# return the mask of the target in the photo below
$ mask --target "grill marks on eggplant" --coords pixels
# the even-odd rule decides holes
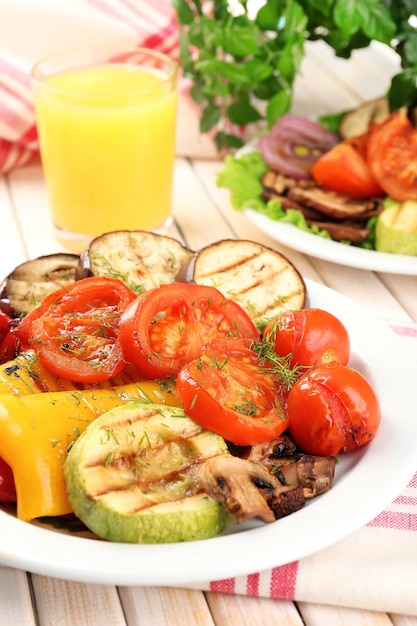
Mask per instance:
[[[93,276],[108,276],[122,280],[128,287],[138,295],[154,287],[174,281],[183,264],[191,257],[192,252],[178,241],[170,237],[143,231],[114,231],[100,236],[93,240],[81,255],[77,270],[77,279]]]
[[[196,253],[180,276],[188,282],[216,287],[224,296],[237,302],[249,315],[254,320],[272,317],[285,310],[303,308],[306,300],[306,289],[303,279],[292,263],[287,258],[276,251],[254,242],[242,240],[222,240],[203,249]]]
[[[5,278],[0,286],[0,305],[15,318],[26,314],[40,302],[43,298],[59,288],[64,287],[75,281],[76,269],[79,257],[75,254],[57,253],[58,254],[45,255],[23,263],[18,266]]]

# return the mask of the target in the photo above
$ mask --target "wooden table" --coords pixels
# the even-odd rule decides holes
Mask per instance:
[[[51,626],[95,625],[109,624],[113,626],[134,625],[206,626],[255,625],[303,626],[417,626],[417,617],[371,612],[362,610],[237,596],[230,596],[207,592],[169,588],[116,587],[68,582],[0,566],[0,626],[13,624]],[[221,163],[213,158],[213,151],[206,140],[202,140],[188,118],[186,124],[180,126],[178,145],[178,157],[176,161],[174,223],[171,234],[181,236],[193,250],[222,238],[243,238],[257,240],[281,251],[295,264],[305,277],[323,283],[369,308],[380,318],[402,322],[417,321],[417,278],[351,268],[305,256],[276,243],[253,227],[246,217],[231,208],[227,191],[216,186],[215,179]],[[297,82],[294,112],[314,115],[347,109],[367,99],[381,95],[399,66],[396,59],[377,48],[360,51],[349,63],[335,59],[327,49],[318,43],[308,48],[302,74]],[[0,179],[0,206],[3,232],[1,248],[0,277],[5,275],[24,260],[60,250],[51,232],[47,198],[40,164],[34,164]]]

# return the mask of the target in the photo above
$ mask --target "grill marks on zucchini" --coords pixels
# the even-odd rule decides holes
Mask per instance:
[[[64,468],[69,500],[76,515],[98,536],[115,541],[140,542],[153,542],[187,540],[211,536],[221,531],[227,521],[227,515],[219,504],[206,495],[199,479],[198,467],[205,459],[227,453],[227,446],[221,437],[203,429],[186,416],[182,409],[150,404],[131,403],[110,411],[93,422],[70,450]]]

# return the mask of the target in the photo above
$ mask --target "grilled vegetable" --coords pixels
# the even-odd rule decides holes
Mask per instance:
[[[384,96],[364,103],[358,107],[347,112],[342,118],[339,125],[339,134],[344,140],[352,137],[357,137],[364,134],[369,131],[371,124],[380,123],[386,119],[390,113],[389,102],[387,97]]]
[[[180,408],[132,403],[110,411],[91,424],[73,446],[64,464],[64,470],[69,498],[75,513],[95,534],[107,540],[134,543],[160,543],[201,539],[212,536],[223,530],[229,519],[223,507],[204,492],[199,479],[198,468],[204,459],[227,454],[227,446],[222,438],[197,426]]]
[[[137,382],[143,378],[135,367],[129,365],[118,375],[106,381],[102,381],[100,384],[76,383],[55,375],[44,366],[40,361],[37,355],[32,349],[21,353],[16,357],[0,366],[0,394],[9,393],[18,396],[56,391],[65,391],[101,388],[105,389]]]
[[[246,458],[250,460],[261,464],[266,468],[279,480],[282,485],[297,487],[301,485],[305,499],[312,498],[331,489],[334,477],[336,461],[336,457],[307,455],[300,451],[288,435],[283,435],[269,442],[252,446]]]
[[[204,487],[209,494],[223,504],[227,511],[239,522],[255,517],[259,517],[265,522],[270,522],[290,514],[302,508],[305,504],[305,500],[302,487],[283,484],[260,463],[227,455],[211,458],[204,462],[200,469],[200,478]]]
[[[21,264],[14,269],[4,280],[0,288],[0,298],[2,302],[2,308],[7,308],[15,318],[27,313],[39,303],[43,298],[59,288],[74,282],[77,264],[79,259],[78,255],[58,253],[39,257]]]
[[[284,255],[259,243],[242,240],[222,240],[202,249],[194,255],[178,276],[178,280],[216,287],[226,297],[235,301],[246,311],[253,321],[258,321],[273,317],[283,311],[300,309],[305,305],[307,293],[304,281],[297,269]]]
[[[119,405],[134,401],[168,403],[178,407],[179,402],[175,392],[169,385],[151,381],[145,383],[128,385],[111,389],[99,389],[87,391],[66,391],[36,394],[20,397],[9,394],[0,395],[0,457],[12,468],[17,494],[17,518],[28,521],[41,516],[64,515],[72,511],[67,495],[63,472],[63,465],[68,449],[92,421],[105,412]]]
[[[144,231],[130,231],[125,230],[106,233],[94,239],[87,247],[81,255],[77,270],[77,279],[93,276],[107,276],[120,279],[137,295],[161,284],[173,282],[182,265],[188,260],[193,253],[178,241],[172,238]]]
[[[375,234],[375,246],[377,251],[392,253],[417,256],[417,202],[409,200],[401,204],[392,202],[380,215],[377,222]]]

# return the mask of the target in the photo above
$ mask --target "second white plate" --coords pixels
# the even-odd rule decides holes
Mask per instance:
[[[407,275],[417,275],[417,257],[379,252],[344,244],[321,237],[304,231],[291,224],[280,221],[274,221],[259,212],[246,208],[245,213],[249,220],[264,233],[276,241],[290,248],[311,256],[347,266],[374,271]]]

